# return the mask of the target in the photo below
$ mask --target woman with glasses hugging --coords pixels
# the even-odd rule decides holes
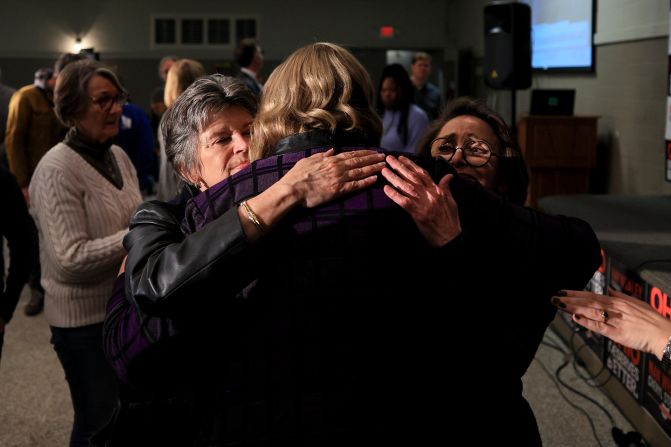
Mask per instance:
[[[68,65],[59,76],[55,90],[55,111],[59,119],[70,129],[63,141],[50,149],[38,164],[29,187],[36,223],[39,231],[42,284],[45,290],[45,315],[52,332],[51,341],[64,370],[71,394],[74,410],[74,421],[69,446],[88,446],[90,437],[110,418],[118,400],[117,380],[102,351],[102,329],[106,304],[120,264],[125,253],[122,240],[128,230],[128,218],[141,201],[137,177],[131,161],[120,147],[111,144],[111,140],[118,132],[118,122],[127,96],[116,75],[99,63],[87,59]]]
[[[463,376],[454,382],[462,391],[455,390],[453,404],[465,418],[471,417],[481,421],[486,430],[474,435],[473,444],[486,440],[502,442],[507,440],[521,446],[539,446],[542,442],[532,410],[522,395],[522,377],[533,359],[547,327],[555,314],[549,299],[561,288],[563,279],[582,289],[600,261],[598,243],[588,225],[578,219],[562,216],[552,216],[522,207],[527,195],[528,175],[525,163],[503,119],[480,101],[469,98],[459,98],[452,102],[419,142],[418,153],[440,159],[450,164],[462,185],[454,182],[451,173],[434,182],[426,171],[406,157],[387,157],[387,164],[395,170],[384,169],[381,174],[392,184],[384,187],[387,195],[409,213],[426,239],[460,261],[445,265],[445,297],[449,300],[448,311],[444,312],[445,325],[458,318],[470,321],[471,331],[446,330],[445,352],[462,366]],[[461,230],[459,236],[446,244],[444,238],[450,227],[443,217],[455,208],[450,195],[462,196],[457,200]],[[464,185],[497,193],[484,200],[474,200],[457,193]],[[494,297],[505,297],[500,303]]]
[[[463,97],[453,100],[439,118],[432,123],[419,141],[417,151],[420,155],[441,158],[450,163],[461,178],[478,182],[483,187],[497,193],[516,205],[523,205],[526,199],[529,178],[526,165],[508,127],[500,116],[480,101],[472,98]],[[398,160],[391,158],[395,165],[399,165]]]

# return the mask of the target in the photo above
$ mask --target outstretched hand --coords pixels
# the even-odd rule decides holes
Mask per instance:
[[[369,150],[360,150],[345,152],[335,155],[333,148],[325,152],[314,154],[297,162],[278,182],[289,187],[298,195],[299,205],[310,208],[315,207],[348,193],[362,189],[375,183],[377,175],[384,167],[384,154]]]
[[[427,172],[405,156],[395,157],[389,154],[385,159],[392,169],[384,168],[381,174],[394,186],[384,185],[384,191],[387,196],[410,214],[419,230],[429,244],[435,247],[443,246],[459,235],[461,230],[457,205],[451,193],[449,185],[453,178],[454,174],[447,174],[436,185]]]
[[[568,290],[560,292],[566,296],[557,296],[552,298],[552,303],[561,310],[572,314],[575,322],[594,332],[601,334],[622,345],[656,355],[661,359],[665,347],[671,335],[671,321],[666,319],[645,302],[609,288],[609,295],[605,296],[585,291]]]

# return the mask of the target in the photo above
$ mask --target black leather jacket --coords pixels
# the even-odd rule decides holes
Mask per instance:
[[[147,314],[159,316],[172,316],[181,311],[179,304],[172,304],[186,293],[191,296],[189,306],[199,306],[198,299],[208,299],[208,285],[203,283],[224,273],[227,279],[218,284],[218,290],[222,295],[233,296],[256,277],[253,270],[241,267],[253,264],[254,250],[244,234],[235,208],[218,218],[217,223],[186,237],[181,228],[185,202],[169,205],[159,202],[146,202],[137,209],[130,222],[130,231],[123,242],[129,254],[126,264],[126,292]],[[182,199],[189,194],[183,193]],[[187,192],[190,187],[185,185]]]

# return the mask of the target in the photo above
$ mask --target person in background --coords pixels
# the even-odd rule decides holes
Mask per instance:
[[[382,117],[383,125],[383,133],[381,141],[381,147],[386,150],[412,153],[416,153],[417,145],[419,139],[426,129],[429,123],[427,116],[423,110],[413,104],[413,88],[405,69],[399,64],[392,64],[385,67],[382,74],[379,86],[377,108]]]
[[[411,66],[410,76],[414,89],[414,103],[420,107],[427,115],[429,121],[433,121],[439,116],[442,109],[442,99],[440,91],[437,87],[428,81],[431,71],[431,65],[432,59],[430,55],[424,52],[418,52],[413,55]]]
[[[154,144],[150,122],[146,114],[142,108],[132,103],[127,103],[123,105],[122,115],[119,121],[119,132],[115,140],[115,144],[122,148],[127,154],[133,163],[137,173],[140,189],[143,196],[151,194],[153,190],[153,181],[151,173],[155,170],[156,162],[156,155],[154,151]]]
[[[92,60],[81,60],[68,65],[59,76],[54,95],[56,115],[69,129],[64,141],[49,150],[36,167],[30,186],[35,220],[39,233],[42,282],[45,288],[45,316],[51,331],[51,342],[62,366],[69,386],[74,410],[74,418],[70,442],[71,447],[88,446],[90,437],[110,419],[118,401],[118,380],[104,356],[102,348],[102,324],[105,314],[105,307],[117,272],[125,253],[121,242],[128,230],[128,218],[141,201],[136,172],[126,153],[112,142],[119,129],[118,123],[127,95],[116,76],[111,70]]]
[[[173,64],[168,72],[166,79],[166,84],[164,92],[164,102],[168,108],[177,98],[182,93],[196,80],[206,75],[205,67],[198,61],[191,59],[179,59]]]
[[[158,151],[158,129],[161,117],[165,111],[167,107],[164,101],[164,91],[167,74],[173,63],[179,59],[175,56],[169,55],[161,58],[158,65],[158,75],[161,81],[161,84],[152,90],[150,100],[150,122],[156,151]]]
[[[610,288],[607,296],[586,291],[570,290],[559,291],[552,299],[552,303],[562,311],[572,314],[576,323],[594,332],[601,334],[622,345],[654,355],[667,366],[671,368],[671,321],[660,314],[646,302]]]
[[[10,102],[5,137],[5,147],[9,169],[15,175],[29,209],[31,205],[29,193],[29,183],[37,165],[46,152],[63,138],[65,129],[55,116],[53,109],[53,89],[60,72],[70,63],[85,58],[80,54],[64,53],[56,61],[53,69],[45,68],[36,70],[34,84],[23,87],[14,93]],[[39,259],[35,259],[29,282],[31,298],[24,308],[24,313],[29,316],[37,315],[42,311],[44,303],[44,290],[40,280],[41,275]]]
[[[33,261],[38,254],[36,235],[33,230],[33,224],[20,189],[13,175],[4,167],[0,165],[0,200],[3,205],[4,212],[0,222],[0,236],[6,239],[9,252],[9,266],[7,278],[5,280],[4,249],[0,251],[0,286],[0,360],[2,355],[2,349],[5,329],[11,320],[22,290],[29,277]]]
[[[180,59],[175,62],[168,72],[164,94],[164,102],[168,107],[196,80],[206,75],[205,69],[201,63],[192,59]],[[179,193],[182,188],[183,183],[178,174],[167,160],[165,142],[160,131],[158,137],[159,145],[159,178],[156,199],[163,201],[168,201],[174,198]]]
[[[55,116],[53,109],[53,89],[60,72],[70,63],[85,58],[80,54],[64,53],[57,60],[53,68],[44,68],[36,70],[34,83],[18,90],[12,97],[9,107],[5,138],[5,143],[10,171],[15,175],[29,207],[30,199],[28,192],[28,186],[36,166],[47,151],[63,138],[65,129]]]
[[[263,66],[263,53],[256,40],[249,38],[243,38],[239,43],[234,52],[234,57],[240,68],[240,72],[239,77],[245,84],[256,96],[260,96],[263,91],[263,85],[260,76],[260,71]]]
[[[6,154],[4,141],[6,130],[6,126],[8,114],[9,103],[13,94],[16,90],[9,86],[2,83],[2,71],[0,67],[0,165],[8,169],[8,163]]]
[[[171,56],[165,56],[159,61],[158,68],[158,74],[161,81],[161,85],[157,87],[152,91],[150,104],[150,108],[152,115],[152,120],[156,119],[156,125],[158,125],[160,118],[167,108],[164,102],[164,89],[168,71],[171,67],[178,59],[176,56],[169,55]]]
[[[30,207],[28,187],[35,168],[44,154],[60,140],[64,133],[64,129],[53,112],[53,89],[56,79],[52,68],[40,68],[35,73],[34,83],[18,90],[12,97],[9,108],[5,138],[5,144],[10,171],[15,175],[24,195],[26,202]]]

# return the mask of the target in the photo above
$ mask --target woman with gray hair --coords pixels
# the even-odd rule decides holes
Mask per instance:
[[[216,222],[188,237],[180,229],[185,203],[194,195],[214,195],[249,164],[250,129],[257,110],[257,100],[239,79],[214,74],[197,80],[167,110],[161,127],[168,160],[187,183],[179,199],[169,204],[156,201],[143,204],[133,216],[132,225],[151,230],[158,228],[171,230],[160,234],[152,231],[144,241],[153,253],[146,259],[147,251],[136,251],[128,255],[128,276],[141,275],[147,261],[160,271],[156,279],[164,285],[155,291],[160,296],[153,306],[136,306],[134,297],[124,295],[124,269],[115,283],[104,326],[104,347],[107,357],[121,379],[131,385],[118,416],[110,428],[97,435],[93,445],[154,445],[171,446],[194,445],[220,445],[224,420],[218,413],[228,405],[228,398],[223,394],[228,378],[219,374],[220,367],[211,368],[211,360],[241,347],[229,333],[245,316],[243,307],[231,309],[227,300],[217,299],[219,291],[242,290],[256,275],[258,247],[270,237],[267,232],[295,208],[314,207],[343,194],[371,185],[382,168],[383,156],[364,149],[336,155],[332,150],[306,157],[284,173],[282,179],[255,197],[254,211],[264,213],[264,221],[250,220],[256,213],[243,205],[225,212]],[[192,279],[193,270],[182,261],[197,255],[206,267],[199,272],[201,286],[186,293],[172,293],[171,284]],[[218,365],[226,364],[227,358],[222,358]]]
[[[70,129],[64,140],[48,151],[38,164],[29,187],[40,241],[40,259],[42,267],[42,284],[45,290],[45,315],[51,329],[52,343],[65,372],[74,408],[74,421],[69,446],[88,446],[90,437],[111,417],[118,400],[117,380],[102,351],[102,324],[105,314],[105,307],[116,273],[125,253],[121,242],[128,230],[128,219],[141,200],[135,169],[123,149],[110,143],[118,131],[118,123],[127,95],[114,73],[95,61],[83,60],[68,65],[59,76],[55,90],[55,111],[59,119]]]

